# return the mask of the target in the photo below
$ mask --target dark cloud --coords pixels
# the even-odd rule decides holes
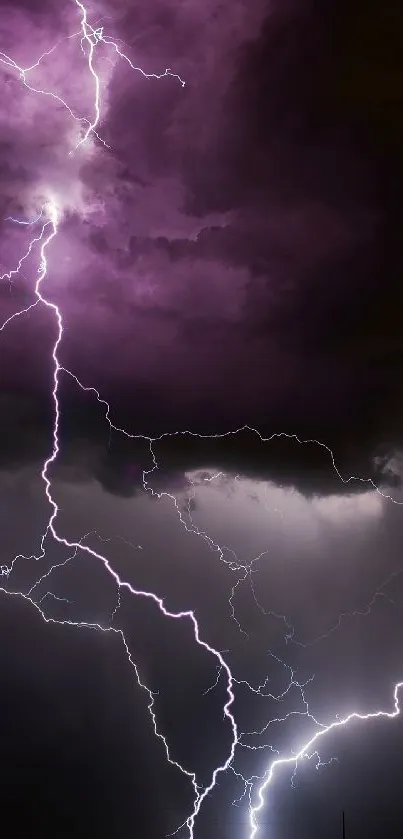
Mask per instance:
[[[48,102],[38,104],[38,133],[15,132],[12,165],[25,182],[23,192],[56,181],[74,215],[65,219],[51,265],[49,288],[54,300],[63,305],[66,327],[63,349],[65,362],[86,382],[100,387],[126,422],[123,406],[136,406],[137,431],[155,433],[167,430],[222,431],[248,423],[267,433],[283,430],[335,443],[348,433],[364,462],[385,437],[393,443],[401,425],[399,308],[400,301],[399,205],[395,204],[399,171],[390,125],[397,111],[387,81],[392,76],[393,49],[375,94],[388,111],[375,109],[364,82],[356,89],[357,108],[351,106],[352,92],[342,78],[351,65],[364,75],[370,41],[354,54],[354,42],[346,22],[352,12],[343,6],[336,26],[330,13],[320,19],[306,6],[291,3],[281,10],[239,6],[227,33],[221,25],[225,10],[157,6],[152,10],[118,8],[111,25],[136,51],[136,63],[145,58],[159,71],[176,61],[175,69],[187,78],[185,89],[173,79],[146,80],[124,62],[116,65],[108,85],[108,113],[101,126],[112,151],[97,146],[86,159],[69,160],[61,150],[69,123],[58,106],[51,116],[59,121],[61,134],[49,121]],[[9,172],[8,196],[22,194],[18,175]],[[379,28],[379,51],[393,24],[388,21]],[[68,93],[76,101],[75,77],[71,74]]]
[[[162,437],[155,431],[152,447],[158,466],[147,478],[151,487],[158,491],[189,487],[187,474],[207,467],[259,481],[263,480],[294,488],[307,495],[362,492],[373,487],[359,479],[370,479],[386,489],[400,486],[401,469],[395,442],[392,438],[375,447],[376,438],[367,436],[372,448],[364,449],[361,441],[352,435],[346,437],[340,429],[331,449],[330,443],[315,437],[297,437],[293,431],[268,433],[265,439],[263,429],[250,427],[211,435],[183,432],[163,433]],[[135,435],[132,439],[110,429],[103,409],[93,396],[62,387],[62,413],[59,429],[60,451],[55,472],[62,478],[75,482],[96,479],[106,491],[127,497],[143,488],[143,474],[153,469],[154,463],[150,449],[153,415],[148,404],[149,429],[146,435],[127,427]],[[53,419],[53,402],[36,394],[30,397],[26,394],[2,393],[3,408],[0,426],[2,441],[1,463],[4,470],[16,470],[24,464],[42,464],[51,451],[50,437]],[[147,428],[147,414],[142,413],[142,420]],[[167,411],[167,425],[170,419]]]

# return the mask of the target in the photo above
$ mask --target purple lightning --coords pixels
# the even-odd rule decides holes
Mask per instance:
[[[64,562],[54,565],[36,581],[27,594],[0,588],[5,594],[27,600],[38,610],[44,621],[94,630],[118,634],[124,646],[128,661],[134,670],[137,683],[149,696],[148,707],[155,735],[163,744],[168,762],[179,770],[191,783],[194,793],[193,810],[181,827],[187,827],[190,839],[194,836],[195,820],[204,801],[214,788],[219,774],[229,770],[244,783],[244,791],[237,803],[248,793],[250,830],[249,839],[254,839],[258,831],[257,817],[263,808],[265,791],[273,781],[278,767],[288,765],[292,768],[292,781],[300,761],[316,757],[317,766],[322,765],[316,746],[331,731],[357,721],[365,721],[381,717],[392,719],[400,714],[399,694],[403,681],[393,687],[394,706],[392,711],[378,710],[365,714],[355,711],[326,725],[322,724],[310,714],[304,691],[305,685],[296,680],[293,670],[281,660],[276,660],[288,671],[289,679],[286,687],[278,696],[265,691],[268,679],[256,687],[241,679],[235,678],[222,653],[202,639],[199,623],[193,610],[173,612],[165,607],[164,599],[151,592],[137,589],[120,577],[103,554],[84,544],[85,536],[77,542],[71,542],[58,534],[56,525],[59,509],[53,497],[50,472],[58,457],[60,417],[59,385],[61,374],[68,374],[82,390],[93,393],[105,409],[105,417],[111,429],[132,438],[138,437],[113,424],[110,418],[110,407],[95,388],[83,385],[74,374],[60,364],[58,354],[63,335],[63,317],[59,307],[48,299],[42,290],[48,271],[48,257],[52,241],[57,237],[63,211],[51,194],[51,189],[37,217],[27,221],[8,217],[9,222],[30,227],[42,221],[41,230],[29,243],[26,251],[15,266],[0,277],[9,281],[20,274],[23,265],[38,245],[39,265],[34,291],[36,300],[25,308],[11,315],[0,327],[1,333],[11,321],[39,306],[45,307],[53,314],[57,327],[57,335],[52,349],[53,377],[52,397],[54,406],[53,443],[51,454],[45,461],[41,472],[45,493],[51,512],[46,529],[41,539],[41,553],[33,559],[42,559],[46,553],[45,542],[49,538],[69,549],[70,554]],[[180,764],[172,757],[166,737],[159,731],[154,706],[154,694],[142,681],[122,630],[110,625],[49,618],[40,606],[47,597],[65,601],[47,590],[37,602],[33,597],[35,589],[57,568],[70,562],[80,551],[100,561],[117,586],[117,604],[111,616],[111,623],[119,607],[121,591],[126,589],[131,595],[152,601],[167,619],[186,621],[191,625],[196,644],[217,661],[217,679],[206,691],[213,690],[224,674],[226,681],[226,701],[223,708],[223,715],[231,732],[231,743],[226,760],[213,770],[209,784],[203,788],[197,782],[196,774]],[[283,721],[293,715],[305,716],[317,728],[297,754],[282,756],[270,745],[250,747],[243,741],[248,734],[264,732],[239,733],[232,709],[235,698],[235,685],[242,685],[254,693],[279,701],[293,689],[299,693],[303,709],[289,712],[286,717],[272,720],[270,724]],[[84,132],[70,153],[76,153],[92,134],[106,145],[97,132],[101,117],[101,85],[94,63],[95,54],[101,44],[113,51],[116,57],[127,62],[132,70],[139,72],[146,79],[160,79],[170,75],[184,86],[185,82],[168,68],[162,74],[148,73],[135,66],[114,40],[104,34],[104,28],[89,24],[87,8],[78,0],[73,0],[80,14],[80,30],[67,37],[80,39],[81,50],[87,55],[88,67],[94,86],[93,115],[91,119],[76,115],[65,100],[53,92],[33,87],[28,80],[29,72],[38,66],[44,57],[53,54],[60,42],[44,53],[30,67],[22,68],[5,53],[0,52],[0,63],[16,71],[30,93],[48,96],[58,101],[75,121],[87,125]],[[263,552],[246,565],[240,563],[234,551],[218,544],[194,524],[188,498],[188,523],[184,518],[174,494],[154,491],[149,484],[149,477],[159,467],[152,444],[168,434],[155,438],[141,436],[149,442],[152,468],[143,472],[143,485],[145,490],[158,498],[166,496],[173,502],[182,526],[189,532],[205,540],[210,549],[218,553],[219,559],[240,575],[232,588],[229,603],[231,615],[240,630],[244,632],[235,614],[233,600],[237,587],[244,582],[249,582],[257,606],[261,609],[253,588],[252,573]],[[244,778],[233,766],[236,748],[260,749],[267,748],[278,755],[271,763],[263,777]],[[265,439],[256,429],[246,427],[212,437],[223,437],[248,430],[258,435],[262,443],[278,437],[287,437],[302,445],[310,444],[322,447],[330,457],[333,469],[344,484],[358,480],[370,485],[383,496],[397,504],[401,503],[381,491],[370,478],[343,477],[337,468],[333,453],[327,445],[317,440],[301,440],[295,435],[280,433]],[[285,639],[293,640],[293,629],[284,616],[270,613],[285,623],[288,634]],[[2,566],[1,574],[8,578],[18,557],[9,566]],[[187,431],[177,431],[176,435],[204,436]]]

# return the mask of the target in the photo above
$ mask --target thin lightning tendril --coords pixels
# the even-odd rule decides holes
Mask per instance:
[[[60,364],[58,353],[63,336],[63,318],[59,307],[45,296],[42,288],[48,272],[48,251],[57,235],[61,218],[60,210],[54,200],[47,200],[36,218],[27,221],[8,216],[7,221],[26,227],[42,222],[40,233],[32,238],[26,251],[15,267],[1,275],[0,279],[11,282],[21,271],[23,265],[39,245],[39,267],[34,290],[36,300],[23,309],[9,316],[0,327],[0,333],[15,319],[29,313],[37,306],[44,306],[53,316],[58,330],[52,351],[53,373],[52,399],[54,408],[53,445],[51,453],[44,463],[41,473],[45,493],[51,512],[45,531],[41,537],[40,554],[28,558],[40,561],[46,554],[46,543],[49,538],[70,551],[67,559],[52,566],[38,578],[26,594],[1,587],[0,591],[7,595],[28,601],[46,622],[118,635],[124,647],[127,659],[134,670],[137,684],[148,695],[148,708],[155,736],[162,742],[168,762],[190,781],[194,792],[193,810],[176,832],[186,827],[190,839],[194,837],[195,822],[204,801],[216,785],[219,774],[229,771],[244,784],[243,793],[232,803],[238,807],[243,799],[248,799],[249,821],[249,839],[255,839],[259,827],[258,818],[265,805],[265,793],[281,767],[290,766],[292,784],[300,762],[315,758],[317,768],[324,765],[317,750],[318,743],[331,732],[355,721],[366,721],[382,717],[392,719],[400,714],[399,693],[403,682],[396,683],[393,692],[394,703],[392,711],[378,710],[366,714],[355,711],[326,725],[320,722],[310,713],[304,690],[313,677],[302,683],[297,680],[292,668],[272,653],[269,654],[288,672],[288,683],[282,692],[274,694],[266,690],[268,677],[257,688],[245,680],[235,678],[223,654],[203,640],[195,613],[191,610],[172,612],[165,605],[164,599],[153,592],[137,589],[120,577],[103,554],[84,543],[90,533],[73,543],[58,534],[56,527],[58,507],[52,495],[50,472],[58,457],[60,416],[59,386],[61,374],[69,375],[83,391],[94,394],[104,409],[109,428],[132,439],[148,440],[152,466],[143,472],[143,489],[158,498],[167,497],[172,501],[181,524],[188,533],[201,537],[238,578],[232,588],[229,600],[230,613],[241,632],[247,635],[236,617],[233,602],[237,588],[245,582],[249,582],[256,605],[266,614],[257,599],[253,585],[254,567],[267,550],[247,564],[240,563],[234,551],[217,543],[205,532],[197,528],[191,516],[191,501],[195,494],[195,485],[191,482],[193,493],[188,499],[188,522],[184,517],[175,496],[165,491],[159,493],[149,485],[149,477],[159,468],[153,445],[164,437],[183,435],[214,438],[225,437],[247,431],[256,434],[263,444],[278,437],[292,439],[299,444],[319,446],[326,452],[339,479],[345,484],[358,481],[370,486],[385,498],[397,504],[403,504],[381,490],[371,478],[343,477],[336,465],[333,453],[327,445],[317,440],[302,440],[295,434],[278,433],[266,438],[257,430],[248,426],[222,434],[202,435],[187,431],[167,433],[154,438],[130,433],[114,424],[110,417],[110,407],[95,387],[83,385],[75,375]],[[214,690],[224,675],[226,682],[226,700],[222,712],[231,733],[231,741],[226,760],[213,770],[209,785],[201,787],[194,772],[184,767],[172,757],[166,737],[159,731],[154,706],[155,693],[142,681],[122,629],[112,625],[121,604],[123,590],[152,602],[167,619],[187,621],[192,629],[195,643],[216,661],[216,679],[204,693]],[[45,601],[72,602],[47,590],[36,600],[36,591],[56,569],[68,564],[80,553],[98,560],[116,584],[117,599],[108,625],[48,617],[42,607]],[[104,34],[104,27],[89,25],[87,9],[80,0],[73,0],[80,14],[80,30],[67,38],[79,38],[94,85],[93,118],[77,116],[66,102],[54,92],[36,88],[29,84],[28,74],[57,49],[61,41],[45,52],[30,67],[22,68],[5,53],[0,52],[0,64],[17,72],[21,81],[30,93],[51,97],[60,103],[74,120],[86,125],[86,129],[70,154],[74,153],[93,135],[106,146],[97,131],[101,118],[101,83],[94,64],[96,51],[101,43],[112,50],[116,56],[147,79],[160,79],[170,75],[184,86],[185,82],[168,68],[161,74],[149,73],[135,66],[114,40]],[[259,731],[240,733],[232,710],[236,687],[279,702],[293,690],[299,694],[303,708],[271,720]],[[246,743],[245,738],[255,735],[261,736],[270,727],[294,716],[307,717],[316,730],[296,754],[281,756],[278,750],[269,744],[254,746]],[[268,749],[276,755],[263,775],[246,778],[233,767],[236,748],[255,750]],[[286,632],[285,640],[300,643],[294,637],[294,629],[284,615],[267,612],[285,624]],[[18,559],[23,558],[18,554],[9,566],[0,566],[0,574],[8,579]],[[388,597],[382,590],[386,582],[376,593],[366,610],[352,614],[367,614],[377,597]],[[325,637],[339,627],[345,615],[341,615],[337,624],[321,637]],[[219,474],[205,479],[214,480]]]

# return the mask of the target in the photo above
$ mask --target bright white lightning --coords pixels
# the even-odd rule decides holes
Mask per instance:
[[[170,76],[177,80],[184,88],[185,82],[178,74],[174,73],[167,67],[163,73],[147,73],[140,67],[135,66],[127,55],[121,51],[116,41],[104,35],[104,27],[93,27],[88,21],[88,12],[81,0],[72,0],[81,12],[80,31],[67,36],[65,40],[76,38],[81,35],[81,49],[85,56],[85,44],[88,48],[88,67],[94,83],[94,114],[91,120],[86,117],[77,116],[65,100],[54,92],[32,86],[28,80],[28,74],[33,70],[38,68],[42,60],[52,54],[60,44],[60,40],[51,48],[40,55],[36,62],[25,68],[20,66],[9,56],[0,50],[0,63],[16,71],[25,86],[30,92],[48,96],[60,103],[75,121],[85,123],[87,127],[83,135],[68,155],[73,155],[88,139],[92,133],[106,148],[110,148],[96,131],[101,115],[100,79],[94,66],[94,59],[96,48],[102,43],[112,48],[118,57],[128,63],[131,69],[141,74],[144,78],[160,80],[165,77]]]
[[[52,496],[49,472],[59,453],[59,425],[60,421],[59,386],[59,377],[62,370],[58,358],[58,350],[63,334],[63,324],[62,315],[57,305],[51,302],[42,292],[41,287],[47,275],[47,248],[57,235],[60,218],[60,210],[53,199],[46,201],[47,213],[40,234],[32,239],[26,252],[20,259],[16,267],[1,277],[9,280],[20,272],[23,263],[31,254],[36,244],[40,243],[38,276],[35,285],[35,302],[10,316],[0,327],[0,333],[13,320],[28,312],[38,305],[43,305],[53,312],[57,325],[57,336],[52,350],[53,370],[53,384],[52,393],[54,408],[53,443],[52,452],[45,462],[41,473],[51,513],[46,530],[41,539],[41,553],[38,559],[45,557],[45,542],[50,534],[56,542],[74,551],[66,562],[80,550],[99,560],[115,581],[118,589],[118,606],[120,602],[120,591],[125,588],[133,595],[152,600],[165,616],[176,620],[184,619],[191,622],[196,643],[217,659],[219,668],[225,672],[227,679],[227,700],[222,711],[232,730],[230,751],[225,762],[213,771],[210,784],[203,788],[197,783],[196,775],[182,766],[171,757],[166,738],[158,731],[154,708],[154,695],[142,682],[136,666],[131,656],[123,631],[114,627],[70,621],[57,621],[46,617],[39,604],[31,598],[35,585],[27,595],[2,589],[6,594],[27,598],[39,611],[45,621],[84,627],[117,633],[122,639],[129,662],[133,666],[139,686],[146,690],[149,696],[148,708],[151,716],[155,735],[163,742],[168,762],[190,780],[195,794],[193,810],[185,823],[192,838],[196,817],[204,800],[215,785],[218,773],[226,771],[232,761],[238,737],[236,723],[231,710],[234,699],[232,675],[222,655],[201,638],[199,626],[195,615],[191,610],[175,613],[166,609],[163,599],[151,592],[137,590],[118,576],[104,556],[79,542],[73,543],[59,536],[55,528],[58,508]],[[93,64],[95,46],[103,39],[103,29],[92,29],[88,22],[86,9],[79,0],[75,1],[82,14],[81,23],[82,38],[89,46],[88,65],[95,84],[94,119],[88,125],[87,131],[75,150],[94,132],[100,117],[100,81]],[[18,70],[24,84],[31,92],[44,94],[48,92],[33,88],[27,84],[26,74],[30,68],[22,69],[4,53],[0,53],[0,61]],[[44,215],[44,206],[37,219],[30,222],[9,218],[19,224],[33,224]],[[1,574],[8,577],[12,569],[2,566]],[[77,119],[67,104],[57,96],[72,116]],[[119,57],[125,57],[111,40],[107,42],[117,49]],[[54,49],[42,55],[33,67],[38,65],[41,59]],[[167,69],[163,75],[173,75]],[[153,73],[153,78],[163,78]],[[39,582],[53,570],[54,566]],[[141,71],[145,77],[152,77]]]
[[[161,79],[165,76],[174,76],[184,87],[185,83],[178,74],[174,74],[168,67],[162,74],[146,73],[142,68],[134,66],[129,57],[122,53],[116,42],[108,37],[104,37],[104,27],[94,28],[88,22],[87,11],[81,0],[75,0],[76,4],[82,13],[81,22],[82,35],[81,42],[82,48],[85,42],[88,46],[88,64],[90,72],[94,80],[94,115],[93,120],[89,123],[86,131],[84,135],[75,147],[75,151],[87,140],[91,132],[94,132],[99,123],[101,103],[100,100],[100,80],[94,68],[94,55],[96,46],[101,43],[112,46],[118,56],[129,64],[130,68],[138,72],[145,78]]]
[[[40,234],[31,240],[25,253],[19,260],[16,267],[5,273],[0,276],[0,280],[8,279],[11,283],[13,277],[14,277],[21,273],[22,266],[26,259],[31,255],[34,245],[42,241],[46,228],[50,221],[45,221],[42,227]],[[42,218],[44,214],[44,206],[43,206],[40,213],[37,218],[36,218],[31,221],[20,220],[9,217],[5,220],[9,220],[19,225],[27,225],[29,226],[34,224]],[[3,329],[6,324],[2,325],[1,329]]]
[[[12,222],[22,226],[31,226],[37,222],[42,218],[44,208],[42,208],[41,211],[37,217],[31,220],[25,220],[17,219],[11,216],[5,218],[6,221],[12,221]]]
[[[24,262],[33,253],[35,246],[39,245],[39,268],[35,286],[35,302],[10,316],[0,327],[0,333],[12,321],[40,305],[52,311],[57,327],[57,336],[52,350],[53,370],[52,394],[54,407],[53,442],[52,452],[45,462],[41,474],[51,512],[46,530],[42,537],[40,559],[45,556],[45,544],[49,536],[72,552],[66,560],[52,567],[38,579],[27,594],[1,589],[5,594],[26,599],[38,610],[45,621],[118,634],[125,648],[127,658],[134,670],[138,685],[148,693],[149,701],[148,706],[155,734],[164,745],[167,760],[190,781],[194,792],[193,811],[183,824],[188,828],[189,838],[193,839],[196,818],[205,799],[214,788],[219,774],[230,770],[245,783],[242,799],[248,790],[250,828],[249,839],[255,839],[258,829],[257,816],[264,806],[264,795],[280,766],[290,765],[295,772],[301,760],[315,756],[320,761],[316,746],[319,740],[333,730],[357,720],[364,721],[380,717],[395,718],[400,712],[398,695],[403,683],[397,683],[394,688],[394,711],[378,710],[364,715],[354,711],[343,719],[339,719],[325,726],[311,716],[304,694],[304,685],[297,682],[291,669],[288,686],[277,696],[265,692],[267,681],[255,688],[243,680],[235,679],[222,653],[210,646],[201,638],[199,624],[193,611],[172,612],[167,609],[163,599],[152,592],[137,590],[115,572],[106,557],[84,544],[85,537],[78,542],[71,542],[59,535],[56,528],[58,509],[52,495],[50,471],[59,454],[59,431],[60,415],[59,386],[61,373],[70,375],[83,390],[95,393],[97,400],[106,408],[105,415],[111,429],[133,438],[128,432],[115,426],[110,420],[110,407],[95,388],[83,386],[75,375],[61,366],[58,357],[58,350],[63,337],[63,322],[61,310],[46,297],[42,289],[47,274],[49,246],[57,235],[62,209],[51,199],[44,204],[38,217],[31,221],[23,221],[9,217],[10,221],[20,225],[33,225],[43,218],[42,231],[30,241],[28,248],[15,267],[0,278],[10,280],[20,272]],[[226,760],[212,772],[210,783],[204,789],[198,784],[195,773],[181,766],[171,755],[166,738],[158,729],[154,706],[154,693],[141,681],[137,666],[131,656],[123,631],[115,627],[68,620],[57,620],[47,617],[40,605],[48,597],[64,601],[48,590],[37,602],[33,597],[36,587],[57,568],[69,562],[80,551],[100,561],[117,586],[117,603],[111,617],[111,622],[119,607],[121,591],[126,590],[132,595],[150,600],[169,619],[186,621],[191,625],[196,643],[217,660],[217,680],[208,690],[212,690],[224,674],[226,679],[226,701],[222,711],[231,732],[231,743]],[[253,692],[279,701],[293,687],[300,693],[304,710],[290,712],[284,719],[294,715],[306,716],[318,729],[296,755],[275,758],[270,764],[263,778],[254,777],[246,779],[234,770],[232,766],[236,748],[268,748],[275,751],[271,746],[257,747],[247,746],[238,730],[232,710],[235,686],[242,684]],[[17,71],[24,86],[32,93],[53,97],[64,106],[73,119],[87,125],[86,130],[74,149],[75,153],[93,133],[100,140],[97,130],[101,116],[100,80],[94,65],[95,53],[100,44],[108,46],[133,69],[148,79],[160,79],[170,74],[184,86],[183,80],[167,68],[163,74],[149,74],[134,65],[115,42],[104,34],[104,27],[93,27],[89,24],[87,10],[80,0],[73,0],[81,14],[80,31],[68,37],[80,37],[81,47],[88,60],[88,68],[94,84],[93,118],[89,119],[77,116],[63,99],[53,92],[31,87],[27,78],[30,71],[38,67],[42,59],[55,51],[58,44],[42,54],[36,63],[24,69],[4,53],[0,52],[0,62]],[[252,578],[253,564],[259,560],[259,556],[246,566],[239,562],[234,552],[215,543],[208,535],[197,528],[192,520],[189,501],[189,525],[185,522],[175,497],[167,492],[156,493],[149,485],[148,478],[158,467],[152,444],[168,434],[157,438],[141,437],[148,440],[153,464],[152,468],[143,472],[144,489],[157,497],[168,496],[173,502],[182,524],[187,531],[205,539],[207,543],[233,571],[240,571],[244,574],[233,587],[229,603],[236,621],[232,603],[236,587],[244,580],[249,580],[253,591]],[[213,437],[222,437],[248,430],[256,433],[263,443],[278,437],[287,437],[301,444],[315,444],[326,450],[330,457],[334,470],[343,483],[359,480],[371,485],[384,497],[395,500],[384,493],[369,479],[351,477],[343,478],[336,466],[333,453],[328,446],[318,440],[301,440],[295,435],[279,433],[265,439],[257,430],[246,427]],[[8,578],[17,556],[10,567],[2,566],[1,573]],[[224,551],[232,553],[234,559],[224,560]],[[200,437],[192,432],[175,432]],[[275,616],[282,620],[290,627],[284,616]]]
[[[265,803],[264,796],[265,791],[273,781],[276,771],[280,766],[290,765],[295,771],[300,761],[318,754],[316,748],[312,749],[317,743],[322,738],[334,730],[345,726],[354,720],[365,721],[382,717],[383,718],[393,719],[399,715],[401,710],[398,695],[403,686],[403,682],[399,682],[395,684],[393,693],[394,701],[394,709],[390,711],[379,710],[365,714],[353,711],[342,719],[339,719],[322,728],[318,731],[307,741],[296,755],[276,758],[270,765],[267,771],[264,779],[257,792],[257,804],[250,807],[250,832],[249,839],[255,839],[259,829],[257,821],[257,815],[263,808]]]
[[[52,350],[52,357],[54,366],[52,395],[54,407],[53,444],[52,452],[45,462],[41,474],[45,487],[45,491],[51,510],[49,521],[41,542],[41,558],[45,557],[45,541],[50,534],[57,543],[76,551],[80,550],[101,561],[109,574],[113,577],[119,590],[126,589],[133,595],[142,597],[153,601],[165,617],[176,619],[186,619],[191,622],[196,643],[217,658],[219,666],[225,671],[227,678],[227,700],[223,709],[224,716],[229,722],[232,732],[231,748],[227,760],[213,771],[210,784],[203,789],[197,784],[195,773],[186,769],[171,757],[166,739],[157,729],[156,717],[153,708],[154,700],[152,692],[142,683],[136,666],[131,657],[123,632],[113,627],[103,627],[99,624],[88,624],[84,622],[62,621],[51,621],[57,623],[81,626],[118,633],[122,638],[128,658],[135,671],[138,684],[149,693],[150,701],[148,706],[151,715],[155,734],[163,741],[168,761],[190,779],[195,793],[194,810],[185,822],[192,838],[195,819],[205,798],[214,787],[218,773],[225,771],[232,762],[238,737],[236,722],[231,710],[234,699],[232,674],[222,655],[201,638],[199,627],[195,614],[191,610],[174,613],[165,608],[163,599],[152,592],[137,590],[127,582],[121,579],[104,556],[80,542],[70,542],[58,534],[55,527],[58,510],[57,505],[52,496],[49,470],[56,460],[59,452],[59,437],[60,407],[58,394],[60,373],[63,369],[58,361],[58,350],[63,334],[62,316],[58,306],[50,301],[41,293],[41,286],[47,274],[47,248],[58,232],[59,211],[55,204],[49,202],[48,219],[43,226],[40,237],[32,241],[30,252],[37,241],[41,241],[39,271],[35,286],[36,302],[8,318],[2,326],[0,332],[12,320],[28,311],[38,304],[42,304],[53,312],[57,323],[57,337]],[[39,609],[43,618],[48,621],[38,604],[28,595],[23,596]],[[3,569],[2,574],[8,576],[11,569]],[[1,590],[16,596],[21,593]],[[49,576],[50,572],[43,576]]]

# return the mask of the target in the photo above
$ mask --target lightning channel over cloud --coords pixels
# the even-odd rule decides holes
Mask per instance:
[[[52,349],[53,371],[53,387],[52,394],[54,409],[53,444],[52,452],[45,462],[41,473],[51,511],[49,522],[41,540],[41,555],[35,559],[43,558],[46,552],[45,543],[49,536],[74,552],[67,562],[80,550],[101,561],[108,572],[115,580],[118,590],[127,589],[132,595],[152,600],[167,618],[189,620],[192,625],[196,643],[218,659],[219,665],[225,671],[227,678],[227,700],[223,709],[224,716],[229,722],[232,732],[231,750],[225,763],[214,770],[210,784],[203,789],[197,783],[195,774],[183,767],[171,757],[166,739],[157,729],[156,717],[153,709],[154,699],[152,692],[142,683],[135,663],[132,658],[123,632],[111,626],[106,628],[98,624],[88,624],[84,622],[54,621],[84,627],[117,633],[121,636],[129,662],[134,667],[138,685],[149,693],[149,707],[155,734],[163,741],[168,761],[191,780],[195,794],[193,811],[186,821],[189,833],[193,837],[194,823],[203,801],[215,785],[218,773],[225,771],[231,763],[237,741],[237,727],[231,708],[234,700],[232,675],[228,666],[219,652],[207,644],[200,636],[200,629],[195,615],[191,610],[175,613],[166,609],[163,599],[151,592],[136,590],[114,571],[105,557],[80,542],[72,543],[59,536],[55,527],[58,508],[52,496],[49,472],[59,453],[59,426],[60,422],[59,379],[62,369],[58,357],[58,349],[63,336],[63,324],[62,315],[58,307],[44,296],[41,287],[47,275],[48,265],[48,248],[53,239],[57,236],[60,219],[60,210],[53,200],[49,199],[35,220],[28,221],[11,218],[13,222],[23,225],[35,224],[44,215],[46,219],[39,235],[31,239],[27,250],[16,266],[0,278],[9,280],[20,273],[22,265],[32,252],[35,245],[40,243],[38,276],[34,287],[36,302],[9,317],[0,327],[0,332],[13,320],[26,314],[39,304],[51,310],[57,323],[57,337]],[[73,151],[77,151],[81,144],[87,141],[90,134],[97,127],[100,116],[100,81],[93,64],[94,52],[97,44],[104,40],[102,29],[95,29],[88,24],[86,8],[77,0],[76,4],[81,11],[82,40],[89,44],[88,66],[94,81],[94,118]],[[39,605],[49,592],[44,595],[38,603],[32,600],[34,585],[26,597],[40,612],[45,621],[53,620],[46,617]],[[3,61],[19,70],[22,80],[26,84],[26,69],[19,68],[9,57],[2,56]],[[183,84],[181,78],[167,69],[163,75],[141,73],[146,78],[159,79],[171,74]],[[108,40],[121,58],[125,57],[116,44]],[[9,576],[12,568],[2,567],[3,575]],[[73,117],[72,112],[66,103],[60,99]],[[42,92],[28,86],[32,93]],[[19,596],[18,592],[11,592],[1,589],[7,593]],[[135,70],[130,60],[126,59]]]
[[[58,506],[53,496],[51,473],[60,452],[60,421],[61,417],[60,388],[61,377],[66,374],[85,392],[92,393],[103,407],[110,429],[133,439],[140,437],[114,424],[111,418],[111,407],[95,387],[82,383],[75,374],[60,364],[59,350],[64,334],[62,309],[48,297],[44,288],[51,269],[52,245],[60,230],[65,209],[54,196],[53,185],[49,183],[32,219],[19,219],[9,215],[5,221],[29,229],[41,224],[15,266],[2,274],[0,281],[15,282],[30,258],[37,253],[38,268],[32,303],[9,316],[0,326],[0,333],[14,320],[25,317],[36,307],[43,307],[50,312],[56,325],[56,337],[52,350],[53,383],[52,387],[53,413],[52,451],[43,464],[41,475],[50,513],[45,531],[42,535],[39,554],[30,558],[39,561],[46,556],[47,543],[52,540],[69,551],[69,556],[61,563],[53,565],[32,585],[27,594],[4,587],[2,591],[8,596],[28,600],[46,623],[52,622],[87,630],[113,633],[120,637],[128,660],[134,671],[137,683],[148,695],[148,707],[155,735],[162,742],[168,762],[187,778],[193,789],[193,809],[179,829],[186,827],[189,837],[193,839],[197,817],[204,802],[216,786],[219,776],[230,771],[244,783],[244,792],[240,800],[248,793],[249,807],[249,839],[254,839],[259,829],[258,817],[265,804],[265,792],[275,779],[278,768],[289,765],[293,771],[291,781],[300,763],[305,759],[316,758],[318,766],[323,765],[316,747],[329,732],[359,721],[365,722],[382,717],[392,719],[400,714],[399,695],[403,682],[396,682],[393,693],[394,706],[390,711],[379,709],[365,714],[354,710],[342,718],[323,724],[311,715],[304,692],[307,682],[300,683],[289,665],[274,656],[288,675],[286,687],[277,695],[267,690],[267,679],[256,687],[247,680],[235,677],[223,653],[206,642],[194,610],[172,611],[165,604],[164,598],[151,591],[136,588],[118,574],[104,554],[84,544],[88,534],[78,541],[71,541],[60,535],[57,528]],[[206,691],[213,690],[224,675],[226,686],[226,700],[222,709],[224,720],[230,734],[230,746],[225,760],[212,770],[210,782],[204,786],[200,785],[194,772],[177,761],[173,755],[166,736],[159,730],[154,704],[154,694],[142,680],[123,631],[112,624],[124,590],[134,597],[150,601],[166,619],[183,622],[191,628],[195,642],[207,655],[216,660],[217,679]],[[49,97],[58,101],[82,130],[68,154],[75,155],[94,137],[106,145],[98,131],[102,116],[101,80],[96,67],[97,49],[106,48],[116,61],[121,60],[146,79],[161,80],[168,76],[184,86],[186,81],[168,68],[162,74],[148,73],[135,65],[115,41],[106,34],[103,26],[89,24],[87,7],[78,0],[74,1],[80,20],[80,29],[67,38],[78,39],[86,60],[93,87],[91,116],[79,116],[62,97],[50,90],[30,85],[29,73],[55,52],[60,42],[41,54],[37,61],[28,67],[21,66],[4,52],[0,52],[0,64],[17,73],[21,82],[30,94]],[[67,598],[59,597],[49,590],[36,600],[34,595],[40,583],[49,578],[56,568],[67,564],[80,553],[91,557],[100,562],[117,587],[117,602],[108,624],[50,618],[43,607],[47,598],[68,602]],[[286,716],[271,720],[270,724],[278,723],[297,715],[305,717],[315,729],[297,753],[283,756],[271,744],[255,747],[244,742],[250,732],[240,733],[234,710],[236,688],[241,686],[258,696],[279,702],[295,690],[302,704],[302,710],[290,711]],[[245,564],[240,561],[232,549],[221,545],[194,523],[188,498],[188,522],[184,517],[174,494],[153,489],[149,480],[159,467],[153,445],[167,436],[204,436],[190,431],[179,431],[154,437],[141,436],[149,445],[152,467],[143,471],[143,487],[146,492],[157,498],[168,497],[173,503],[181,525],[187,532],[204,540],[207,544],[232,571],[240,575],[233,586],[229,600],[230,613],[240,632],[246,634],[236,616],[233,601],[237,588],[245,582],[249,582],[256,605],[261,609],[253,587],[252,574],[264,551]],[[281,432],[264,438],[257,429],[244,426],[238,430],[205,436],[215,438],[251,432],[264,444],[273,439],[283,437],[294,440],[298,445],[315,445],[325,451],[338,478],[345,484],[358,481],[372,488],[384,498],[396,504],[402,504],[377,486],[371,478],[343,477],[337,466],[333,452],[325,443],[315,439],[302,439],[295,435]],[[233,768],[236,750],[247,749],[252,751],[266,748],[277,754],[263,775],[246,778]],[[286,617],[272,612],[273,616],[286,626],[286,640],[293,640],[293,630]],[[4,578],[10,578],[19,556],[0,569]]]

